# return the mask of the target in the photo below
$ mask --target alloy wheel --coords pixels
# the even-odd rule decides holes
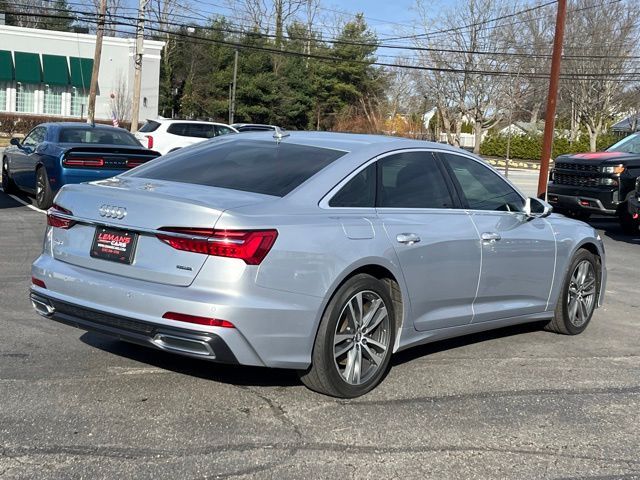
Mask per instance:
[[[595,270],[592,263],[587,260],[582,260],[575,268],[571,276],[568,292],[567,305],[567,309],[569,320],[574,327],[582,327],[589,319],[594,307],[596,298],[596,277]]]
[[[359,385],[365,383],[373,377],[383,363],[390,347],[390,320],[387,308],[383,300],[376,292],[366,290],[356,293],[345,304],[340,314],[334,335],[334,359],[335,365],[344,381],[352,385]]]

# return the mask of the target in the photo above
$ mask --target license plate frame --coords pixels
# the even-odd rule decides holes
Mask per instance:
[[[134,232],[108,227],[98,227],[96,228],[89,255],[93,258],[129,265],[133,262],[137,246],[139,234]]]

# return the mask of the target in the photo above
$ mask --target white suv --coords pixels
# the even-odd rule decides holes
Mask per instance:
[[[200,142],[218,136],[233,133],[239,133],[236,129],[226,124],[202,121],[163,119],[156,120],[147,120],[146,122],[135,135],[142,145],[159,152],[163,155],[180,148]]]

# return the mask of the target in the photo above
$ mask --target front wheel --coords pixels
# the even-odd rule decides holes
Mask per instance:
[[[36,173],[36,204],[38,208],[45,210],[51,207],[53,200],[53,195],[46,171],[45,167],[40,167]]]
[[[630,235],[637,234],[640,228],[640,220],[636,219],[629,213],[625,204],[623,209],[619,215],[619,223],[624,233]]]
[[[343,398],[353,398],[363,395],[379,384],[388,369],[395,338],[395,312],[388,285],[370,275],[358,274],[347,280],[337,291],[325,310],[314,345],[311,367],[300,376],[303,383],[310,389],[331,396]]]
[[[558,300],[553,319],[546,325],[545,329],[553,332],[570,335],[576,335],[585,330],[592,317],[597,304],[600,287],[599,270],[595,256],[588,251],[582,249],[577,253],[572,261]]]
[[[1,183],[3,191],[8,194],[17,193],[18,189],[13,181],[10,177],[9,172],[7,159],[4,159],[2,166],[2,179]]]

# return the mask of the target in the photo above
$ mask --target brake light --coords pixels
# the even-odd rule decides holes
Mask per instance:
[[[50,226],[63,229],[68,229],[72,227],[75,223],[75,221],[59,216],[59,214],[69,215],[73,215],[71,211],[64,208],[54,203],[51,208],[47,212],[47,224]]]
[[[205,238],[185,238],[159,234],[156,236],[161,240],[175,249],[216,256],[241,259],[250,265],[257,265],[261,263],[272,247],[278,235],[277,230],[222,230],[174,227],[166,227],[159,229],[170,232],[196,236]]]
[[[127,158],[126,163],[127,168],[134,168],[141,165],[145,163],[146,162],[141,160],[135,159],[128,159]]]
[[[236,328],[231,322],[214,318],[204,317],[185,314],[173,312],[166,312],[162,318],[167,319],[196,324],[209,326],[229,328]]]
[[[148,143],[147,147],[148,149],[152,149],[154,145],[154,141],[153,136],[149,135],[144,136],[147,138]]]
[[[37,278],[32,276],[31,280],[33,285],[46,289],[46,287],[45,282]]]
[[[76,167],[102,167],[105,163],[104,158],[98,157],[76,157],[72,158],[65,158],[63,161],[63,165],[67,166]]]

